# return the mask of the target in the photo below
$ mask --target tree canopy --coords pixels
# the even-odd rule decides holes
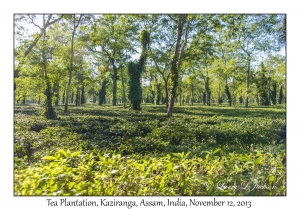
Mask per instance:
[[[279,98],[285,98],[285,58],[286,16],[282,14],[249,14],[245,15],[237,14],[215,15],[197,14],[153,14],[133,15],[125,14],[103,15],[73,14],[63,15],[16,15],[15,14],[15,98],[16,103],[46,103],[50,110],[53,102],[56,106],[63,103],[67,113],[69,104],[74,104],[78,106],[85,103],[111,104],[115,106],[119,103],[123,103],[126,108],[126,102],[137,90],[140,103],[148,103],[165,104],[168,118],[172,116],[174,105],[188,103],[220,104],[226,102],[229,106],[243,103],[246,108],[252,103],[257,103],[261,105],[269,105],[276,104]],[[123,70],[133,67],[133,62],[143,67],[135,73]],[[38,32],[26,35],[25,31],[33,27],[38,28]],[[146,31],[147,39],[141,40],[139,35]],[[140,74],[136,79],[137,83],[132,83],[132,75]],[[265,94],[266,103],[262,103],[261,93]],[[132,85],[140,83],[136,88]]]

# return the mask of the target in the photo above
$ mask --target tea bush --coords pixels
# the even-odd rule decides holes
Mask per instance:
[[[277,155],[260,150],[251,151],[251,154],[238,154],[232,153],[226,156],[220,156],[216,155],[220,149],[216,150],[207,152],[205,158],[195,157],[197,156],[189,157],[189,153],[171,153],[159,158],[148,156],[141,156],[137,155],[127,156],[122,156],[119,154],[114,154],[94,155],[93,153],[87,154],[81,154],[79,151],[71,153],[70,151],[59,150],[54,156],[45,156],[41,162],[20,170],[15,169],[15,195],[22,195],[110,195],[108,196],[117,195],[285,195],[285,168],[280,162],[284,155],[284,152],[280,150]]]
[[[237,108],[196,106],[184,107],[175,107],[174,117],[170,119],[165,118],[165,108],[161,106],[144,106],[142,111],[127,110],[120,107],[87,105],[80,107],[70,107],[70,114],[64,114],[61,107],[56,108],[59,118],[54,120],[49,120],[39,116],[41,108],[37,106],[24,106],[15,108],[14,143],[14,152],[15,160],[14,165],[15,195],[285,195],[285,165],[282,161],[285,156],[285,145],[274,146],[279,129],[285,122],[285,110],[280,107],[267,108],[251,107],[247,109]]]

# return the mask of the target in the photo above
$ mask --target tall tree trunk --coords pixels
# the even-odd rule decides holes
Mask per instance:
[[[208,76],[206,77],[205,88],[206,102],[207,105],[210,106],[210,94],[211,92],[209,86],[209,77]]]
[[[80,102],[81,104],[85,104],[86,102],[85,93],[85,89],[83,85],[82,84],[81,91],[81,98]]]
[[[56,81],[54,90],[56,99],[55,102],[55,106],[58,106],[59,102],[59,83],[60,82]]]
[[[273,105],[276,105],[276,101],[277,103],[276,99],[277,93],[276,87],[277,89],[277,85],[275,81],[273,81],[272,86],[273,86],[273,90],[271,92],[271,100]]]
[[[247,60],[247,64],[246,79],[246,89],[245,104],[245,108],[248,108],[249,106],[249,93],[250,77],[250,68],[251,58],[248,54]]]
[[[74,41],[76,30],[79,25],[80,21],[82,17],[82,15],[80,15],[79,19],[76,24],[76,15],[74,15],[74,17],[73,21],[74,25],[72,34],[71,45],[71,56],[69,70],[69,77],[67,89],[66,94],[66,99],[64,112],[67,113],[68,111],[68,106],[69,98],[70,88],[72,77],[73,66],[74,52]]]
[[[181,52],[180,51],[180,45],[183,32],[183,28],[187,18],[187,15],[179,15],[178,23],[177,38],[174,54],[171,65],[171,79],[170,96],[169,105],[167,115],[168,118],[172,117],[173,112],[174,108],[174,104],[176,95],[176,91],[178,83],[178,69],[180,66],[183,50],[186,43],[187,42],[183,43],[182,47]],[[186,32],[186,37],[187,35],[187,30]]]
[[[220,87],[220,81],[218,84],[218,102],[217,102],[219,106],[221,104],[221,100],[220,93],[221,92]]]
[[[191,87],[191,100],[193,106],[194,98],[194,86],[192,82]]]
[[[271,79],[272,78],[268,77],[268,81],[267,85],[268,91],[268,105],[270,105],[271,99],[271,87],[270,89],[271,83],[270,85],[271,81]]]
[[[64,111],[66,113],[68,112],[68,108],[69,96],[70,87],[72,78],[72,66],[74,65],[70,65],[69,73],[69,77],[68,84],[66,90],[65,104]],[[71,60],[73,60],[73,47],[72,49]],[[72,63],[74,62],[72,61],[71,61]],[[72,44],[73,46],[73,43]]]
[[[126,96],[125,87],[124,80],[123,67],[121,67],[121,76],[122,90],[123,105],[123,108],[126,108]]]
[[[168,81],[170,74],[167,75],[167,78],[165,75],[162,70],[161,70],[159,66],[154,58],[152,58],[156,67],[156,68],[160,73],[162,76],[163,80],[165,84],[165,95],[166,101],[165,99],[166,104],[166,108],[170,107],[169,106],[169,103],[168,98],[169,100],[168,91]],[[151,48],[149,48],[150,53],[152,53]],[[163,104],[163,99],[162,102]]]
[[[163,77],[163,78],[165,85],[165,97],[166,101],[165,99],[166,104],[166,108],[170,107],[169,106],[169,102],[168,97],[169,99],[168,92],[168,80]]]
[[[235,92],[235,85],[234,78],[233,76],[232,85],[232,102],[234,106],[236,102],[235,94],[234,90]]]
[[[278,104],[282,104],[283,98],[283,87],[281,84],[280,88],[278,100]]]
[[[80,88],[76,88],[76,93],[75,100],[75,104],[76,106],[80,106]]]
[[[117,69],[114,62],[114,59],[112,59],[113,71],[113,103],[112,101],[113,106],[116,106],[117,104]]]
[[[57,90],[56,95],[55,106],[58,106],[59,102],[59,90]]]
[[[56,114],[52,105],[52,95],[53,95],[51,86],[50,81],[48,77],[47,70],[47,62],[45,45],[43,45],[42,55],[43,61],[43,69],[46,85],[45,93],[46,97],[46,107],[45,114],[46,118],[51,119],[52,119],[56,118]],[[46,29],[44,29],[43,32],[43,39],[45,42],[46,38]],[[43,15],[43,23],[45,27],[45,18]]]
[[[74,91],[72,91],[71,96],[71,102],[73,105],[74,101]],[[65,103],[65,102],[66,101],[62,102]]]

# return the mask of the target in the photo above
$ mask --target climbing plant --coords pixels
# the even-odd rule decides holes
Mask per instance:
[[[150,40],[150,33],[144,29],[144,30],[141,31],[140,36],[139,38],[142,46],[142,50],[141,55],[137,63],[135,62],[130,62],[128,66],[129,82],[129,90],[128,97],[130,104],[130,108],[134,109],[135,110],[139,110],[142,108],[140,107],[142,100],[142,91],[140,77],[141,79],[141,74],[146,62],[147,56],[147,48],[149,44]]]

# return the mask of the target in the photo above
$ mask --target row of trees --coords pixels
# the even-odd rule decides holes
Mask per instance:
[[[282,15],[203,15],[186,14],[178,15],[86,15],[53,15],[15,15],[15,68],[14,72],[15,98],[17,103],[23,103],[29,99],[46,105],[45,115],[49,118],[56,118],[53,105],[64,104],[64,111],[68,112],[69,102],[79,105],[84,103],[88,100],[102,104],[111,102],[114,107],[120,101],[125,108],[128,100],[132,109],[141,109],[141,101],[159,104],[165,102],[167,109],[167,116],[172,117],[174,104],[201,102],[210,105],[213,100],[217,103],[228,102],[229,107],[236,102],[243,103],[247,108],[252,100],[260,105],[269,105],[283,102],[285,87],[286,62],[285,56],[279,53],[285,46],[285,35],[286,17]],[[26,36],[26,29],[34,26],[39,32]]]

